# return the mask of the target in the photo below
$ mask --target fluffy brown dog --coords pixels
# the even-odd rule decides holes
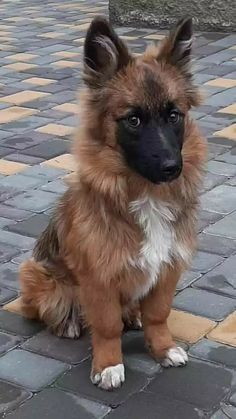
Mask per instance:
[[[81,325],[85,324],[91,331],[93,350],[92,382],[105,389],[119,387],[124,380],[124,369],[121,350],[121,336],[125,319],[132,321],[138,304],[140,309],[145,338],[153,356],[165,366],[178,366],[187,363],[187,356],[184,350],[176,346],[167,327],[167,322],[177,281],[190,262],[196,239],[195,224],[198,196],[206,150],[206,146],[189,114],[190,108],[199,104],[199,94],[192,81],[190,66],[192,28],[191,19],[181,20],[173,32],[157,46],[150,46],[141,57],[133,57],[105,19],[98,17],[92,23],[87,34],[84,53],[84,78],[87,86],[81,106],[83,110],[82,125],[76,144],[75,155],[79,165],[76,179],[63,196],[48,227],[40,237],[34,250],[33,258],[22,265],[20,275],[23,309],[29,317],[42,319],[53,332],[59,335],[74,338],[79,336]]]

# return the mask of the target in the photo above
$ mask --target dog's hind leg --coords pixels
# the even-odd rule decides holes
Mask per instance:
[[[43,264],[43,262],[37,262],[33,258],[21,264],[20,274],[20,278],[22,298],[22,312],[26,317],[31,318],[38,319],[44,322],[47,326],[55,335],[71,338],[77,338],[80,336],[81,326],[79,300],[79,287],[69,280],[68,273],[63,266],[57,265],[48,266]]]

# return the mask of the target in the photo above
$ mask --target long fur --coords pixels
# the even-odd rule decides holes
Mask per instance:
[[[173,42],[173,36],[165,40],[161,46],[149,48],[142,57],[130,57],[129,63],[122,68],[101,87],[98,81],[99,76],[96,70],[96,83],[92,84],[93,71],[89,71],[90,81],[81,98],[82,125],[76,137],[74,152],[79,167],[67,191],[62,197],[49,226],[39,239],[32,259],[22,265],[20,275],[23,305],[29,316],[42,319],[56,334],[78,338],[82,323],[87,325],[91,331],[96,358],[93,365],[93,371],[100,371],[110,365],[122,363],[118,342],[123,325],[119,314],[120,306],[124,319],[134,309],[138,314],[137,303],[142,303],[146,340],[151,342],[152,351],[164,357],[167,349],[174,345],[170,337],[164,339],[165,333],[161,337],[162,348],[156,349],[152,328],[155,305],[151,299],[156,289],[159,312],[156,318],[160,324],[165,322],[169,312],[177,280],[182,272],[189,264],[195,248],[196,234],[196,218],[199,191],[206,154],[206,146],[195,124],[188,115],[188,109],[199,101],[198,92],[186,74],[186,63],[177,66],[168,60]],[[123,113],[129,103],[141,103],[151,107],[154,101],[161,103],[167,96],[176,101],[186,115],[184,140],[182,152],[183,170],[179,178],[169,183],[154,185],[131,170],[125,162],[116,140],[116,121]],[[144,81],[148,71],[161,87],[156,91],[146,89]],[[105,43],[106,53],[111,54],[110,60],[117,66],[117,60],[114,56],[116,50],[103,38],[98,38],[98,44]],[[150,294],[150,304],[141,301]],[[153,312],[148,313],[149,307],[153,307]]]

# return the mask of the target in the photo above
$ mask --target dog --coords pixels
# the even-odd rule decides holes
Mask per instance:
[[[121,337],[125,322],[136,326],[143,325],[145,341],[153,357],[165,367],[186,365],[188,359],[185,351],[174,342],[168,329],[167,323],[177,282],[184,270],[189,267],[196,243],[196,218],[199,196],[206,157],[206,145],[189,113],[191,108],[200,104],[201,97],[192,77],[191,66],[192,22],[190,18],[182,19],[172,31],[157,45],[149,45],[142,56],[133,56],[105,18],[97,16],[91,23],[86,36],[84,48],[84,76],[85,88],[81,102],[82,113],[80,129],[75,142],[74,153],[78,166],[74,179],[60,200],[48,226],[38,240],[31,259],[24,262],[20,270],[22,309],[27,317],[41,319],[55,335],[78,339],[84,326],[90,330],[93,350],[91,381],[102,389],[109,390],[121,386],[125,379],[121,347]]]

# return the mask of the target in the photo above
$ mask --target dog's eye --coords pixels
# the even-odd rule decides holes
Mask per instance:
[[[180,114],[176,111],[172,111],[169,115],[168,120],[170,123],[175,124],[179,122],[180,118]]]
[[[130,115],[127,119],[128,123],[131,127],[136,128],[140,126],[141,122],[140,118],[139,117],[134,115]]]

